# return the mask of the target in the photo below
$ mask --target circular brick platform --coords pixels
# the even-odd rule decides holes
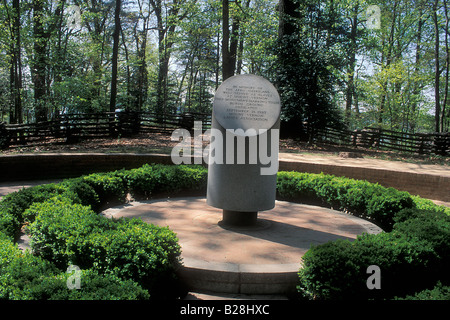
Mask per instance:
[[[183,266],[179,274],[191,290],[230,293],[257,294],[283,294],[294,290],[302,256],[311,246],[342,238],[351,240],[363,233],[377,233],[383,231],[370,222],[336,211],[324,208],[281,201],[277,201],[274,209],[258,213],[258,224],[253,227],[227,227],[222,225],[222,210],[208,206],[204,197],[194,197],[190,198],[173,198],[129,203],[123,206],[107,209],[102,213],[108,217],[117,217],[139,218],[146,222],[162,226],[168,226],[177,234],[182,250]]]

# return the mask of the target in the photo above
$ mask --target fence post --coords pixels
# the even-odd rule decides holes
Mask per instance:
[[[425,136],[424,135],[420,135],[420,142],[418,150],[418,154],[422,155],[423,153],[424,155],[424,147],[425,145],[424,140]]]
[[[190,113],[184,113],[181,115],[180,122],[180,126],[183,128],[189,130],[187,131],[192,131],[194,127],[194,118],[192,114]]]
[[[357,147],[358,135],[360,134],[360,130],[357,129],[353,131],[352,136],[352,143],[353,147],[357,148],[358,146]]]
[[[434,135],[434,136],[432,152],[433,152],[438,155],[446,156],[450,147],[450,137],[449,133],[444,133],[440,134],[438,133]]]
[[[10,138],[8,130],[6,129],[6,125],[2,122],[0,122],[0,149],[5,149],[9,147],[10,142]]]

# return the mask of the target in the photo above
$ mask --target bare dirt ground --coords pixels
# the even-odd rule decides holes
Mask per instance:
[[[171,140],[171,135],[166,133],[150,133],[148,134],[142,134],[132,137],[108,138],[99,138],[83,140],[76,143],[67,144],[63,139],[54,139],[22,145],[11,145],[7,150],[1,150],[0,155],[39,153],[87,153],[91,152],[96,153],[152,153],[169,154],[174,146],[180,142]],[[416,163],[429,164],[450,165],[450,157],[446,157],[431,155],[424,155],[404,154],[396,152],[375,150],[371,149],[354,149],[340,146],[320,145],[311,145],[305,142],[299,141],[292,139],[280,139],[280,152],[289,153],[307,153],[324,156],[331,155],[340,155],[354,157],[373,158],[378,159],[411,162]],[[209,142],[205,139],[202,145],[206,146]]]

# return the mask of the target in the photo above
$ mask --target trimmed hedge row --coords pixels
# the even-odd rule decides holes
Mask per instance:
[[[432,297],[440,297],[448,295],[450,280],[450,209],[436,205],[431,201],[404,192],[363,181],[317,174],[290,172],[280,172],[278,178],[278,191],[281,197],[293,200],[314,203],[333,207],[370,220],[383,228],[386,232],[375,235],[363,234],[354,241],[340,240],[312,247],[303,257],[303,265],[299,272],[299,281],[298,290],[302,298],[314,299],[390,299],[405,296],[414,299],[417,291],[432,292]],[[380,266],[382,286],[381,290],[369,290],[366,283],[369,276],[366,269],[371,265]],[[432,289],[438,283],[442,284]]]
[[[0,234],[1,238],[0,267],[2,276],[0,282],[0,299],[122,299],[175,298],[182,293],[174,273],[180,264],[180,247],[175,234],[167,228],[147,224],[138,219],[108,219],[98,214],[104,207],[125,202],[127,193],[131,193],[136,197],[147,198],[164,191],[173,193],[185,189],[201,189],[206,186],[207,170],[199,166],[178,166],[146,165],[138,169],[93,174],[74,179],[69,179],[57,184],[51,184],[24,189],[6,196],[0,202]],[[67,275],[63,271],[70,265],[76,265],[82,268],[82,290],[68,290],[66,284]],[[30,236],[33,255],[28,253],[23,254],[13,242],[16,235],[24,223]]]
[[[327,206],[370,220],[385,230],[391,230],[393,223],[393,217],[395,213],[403,209],[415,207],[415,200],[408,192],[400,191],[393,188],[387,188],[380,185],[364,181],[322,174],[316,174],[293,172],[279,172],[277,182],[277,190],[279,197],[290,200]]]
[[[163,292],[163,287],[160,279],[167,281],[174,281],[174,271],[179,267],[180,247],[174,233],[166,227],[160,227],[148,224],[139,219],[129,219],[111,220],[97,214],[88,207],[56,199],[51,199],[46,202],[33,204],[24,214],[28,217],[35,217],[34,221],[26,228],[31,240],[31,247],[35,255],[53,263],[56,267],[63,269],[70,265],[76,265],[83,269],[92,269],[102,274],[111,274],[123,279],[134,280],[153,294],[167,296],[171,292]]]
[[[138,220],[110,220],[97,215],[103,208],[125,202],[128,192],[135,198],[148,198],[163,191],[172,194],[182,190],[205,191],[208,170],[199,166],[146,165],[141,168],[89,175],[53,184],[24,189],[4,197],[0,203],[0,234],[9,249],[19,228],[25,223],[32,240],[31,244],[35,255],[18,255],[17,260],[36,259],[32,264],[42,265],[43,271],[25,283],[35,283],[36,287],[21,289],[12,295],[4,279],[0,284],[0,291],[9,293],[0,296],[13,298],[38,297],[56,297],[71,299],[95,298],[95,291],[105,283],[105,277],[114,277],[114,286],[128,285],[137,286],[157,297],[162,283],[173,282],[173,270],[178,266],[179,248],[175,235],[168,229],[145,224]],[[436,297],[445,295],[448,282],[443,275],[448,265],[448,208],[436,206],[433,202],[390,188],[367,182],[321,174],[290,172],[278,172],[277,189],[279,198],[328,206],[368,219],[382,227],[386,232],[376,235],[363,235],[353,242],[340,240],[311,248],[304,257],[298,288],[303,297],[319,299],[356,298],[390,298],[408,294],[410,298],[416,297],[415,292],[424,289],[432,290],[423,293]],[[83,268],[90,291],[66,292],[64,281],[65,274],[61,273],[69,264],[75,264]],[[365,283],[367,266],[373,264],[381,266],[383,290],[368,290]],[[104,295],[113,298],[144,298],[145,294],[132,295],[118,289]],[[3,269],[7,275],[17,269]],[[22,275],[10,278],[19,281]],[[2,250],[0,259],[7,254]],[[25,292],[36,292],[26,296]],[[441,284],[433,288],[439,280]]]
[[[135,282],[130,280],[124,280],[112,274],[100,274],[93,270],[83,270],[80,279],[81,281],[80,290],[68,290],[67,285],[70,274],[62,272],[58,269],[50,262],[27,252],[23,253],[17,246],[6,237],[0,233],[0,300],[77,300],[81,299],[86,300],[140,300],[149,298],[148,292]]]

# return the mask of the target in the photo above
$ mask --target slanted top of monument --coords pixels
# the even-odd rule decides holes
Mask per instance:
[[[213,107],[214,117],[224,129],[242,129],[245,135],[249,136],[258,134],[260,129],[271,129],[277,121],[279,117],[281,108],[280,98],[276,89],[269,81],[262,77],[249,74],[237,75],[227,79],[218,88],[215,95]]]

